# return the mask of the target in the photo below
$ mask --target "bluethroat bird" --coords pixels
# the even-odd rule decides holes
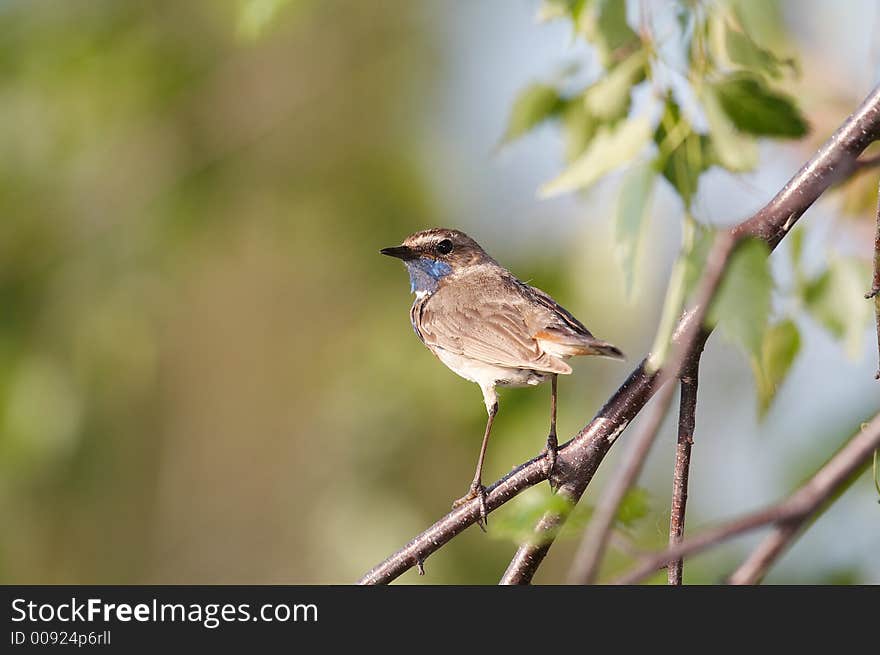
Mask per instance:
[[[437,358],[456,374],[481,386],[488,417],[473,481],[467,494],[452,505],[456,507],[475,498],[480,498],[480,527],[484,529],[487,518],[486,491],[480,480],[490,432],[499,407],[496,386],[533,386],[551,380],[550,428],[544,452],[547,460],[548,479],[552,479],[558,445],[556,432],[557,376],[570,374],[572,370],[565,360],[573,356],[589,355],[623,359],[623,353],[615,346],[594,337],[584,325],[546,293],[521,281],[487,254],[472,238],[458,230],[435,228],[409,235],[400,246],[381,249],[382,254],[402,259],[408,271],[415,299],[410,311],[412,325],[418,337]]]

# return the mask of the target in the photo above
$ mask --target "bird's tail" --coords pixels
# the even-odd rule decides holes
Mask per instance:
[[[622,360],[626,359],[622,351],[610,343],[597,339],[591,335],[575,334],[558,330],[547,329],[538,332],[535,336],[543,350],[558,357],[585,356],[602,356]]]
[[[600,356],[625,361],[626,357],[620,349],[610,343],[599,340],[595,340],[584,345],[584,355]]]

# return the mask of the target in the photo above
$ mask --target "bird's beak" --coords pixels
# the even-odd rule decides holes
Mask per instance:
[[[402,245],[400,246],[384,248],[380,250],[381,254],[401,259],[405,261],[415,259],[419,256],[414,250],[407,246]]]

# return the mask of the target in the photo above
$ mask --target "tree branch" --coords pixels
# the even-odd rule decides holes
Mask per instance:
[[[751,585],[758,584],[769,568],[784,551],[800,532],[800,528],[805,519],[801,519],[779,524],[772,533],[760,544],[728,579],[729,584],[744,585]]]
[[[840,170],[840,174],[832,186],[836,188],[845,184],[861,174],[872,170],[880,166],[880,155],[873,155],[875,156],[866,157],[852,161],[852,163]]]
[[[879,166],[880,166],[880,155],[876,155],[871,157],[867,157],[863,159],[857,159],[854,164],[854,173],[870,170]]]
[[[596,417],[571,440],[559,447],[556,470],[563,480],[570,480],[575,470],[586,476],[591,476],[612,444],[635,415],[644,405],[652,393],[651,386],[656,374],[648,374],[643,361],[599,412]],[[424,562],[428,556],[475,522],[479,516],[479,503],[470,502],[455,509],[363,576],[359,584],[386,584],[420,562]],[[491,512],[528,488],[546,480],[546,459],[542,456],[537,456],[517,468],[487,488],[486,509]]]
[[[648,417],[635,438],[623,465],[615,471],[616,474],[606,487],[589,522],[574,559],[568,578],[568,584],[594,584],[610,537],[613,531],[615,518],[628,491],[637,480],[663,419],[667,413],[673,394],[674,384],[666,384],[665,380],[657,383],[665,385],[657,398]],[[501,583],[509,582],[506,573]]]
[[[876,226],[874,250],[873,273],[873,280],[871,289],[865,296],[866,299],[874,299],[875,311],[876,328],[878,344],[878,359],[880,359],[880,294],[880,263],[880,187],[878,187],[878,202],[876,220]],[[878,361],[878,370],[875,375],[875,379],[880,379],[880,361]],[[876,159],[880,160],[880,156]]]
[[[851,164],[870,143],[880,137],[880,88],[878,86],[812,158],[764,208],[734,230],[740,235],[760,237],[774,248],[800,217],[835,180],[841,167]],[[568,499],[579,499],[611,445],[655,392],[653,381],[658,374],[647,371],[643,360],[589,424],[560,449],[557,465],[562,483],[559,492]],[[363,584],[388,583],[426,558],[477,520],[479,502],[473,501],[451,512],[370,571],[359,581]],[[545,480],[544,459],[537,456],[489,487],[487,498],[487,510],[492,511],[529,487]],[[549,548],[550,540],[546,531],[561,523],[562,517],[544,516],[536,529],[537,543],[521,546],[509,568],[518,567],[520,581],[529,581]],[[691,318],[685,314],[679,325],[679,334],[687,326]]]
[[[818,511],[868,463],[875,449],[880,447],[880,413],[851,439],[803,485],[787,498],[776,504],[702,533],[649,558],[630,572],[616,580],[616,584],[635,584],[663,566],[684,556],[700,552],[744,533],[769,524],[777,524],[777,530],[761,544],[733,575],[731,581],[743,583],[756,580],[783,551],[806,521]]]
[[[699,359],[706,336],[703,327],[710,302],[720,283],[735,244],[735,239],[729,231],[719,235],[707,259],[706,267],[686,331],[680,335],[673,347],[669,361],[665,363],[657,381],[657,387],[662,389],[650,415],[635,439],[624,465],[619,468],[602,495],[581,543],[569,576],[569,582],[576,584],[592,584],[597,577],[616,515],[627,492],[636,481],[658,432],[673,397],[674,384],[665,384],[676,379],[685,367],[693,367]]]
[[[823,192],[836,182],[852,173],[853,163],[869,144],[880,138],[880,86],[878,86],[770,202],[750,218],[731,230],[736,238],[750,236],[760,238],[773,250],[789,232],[803,214]],[[558,513],[546,513],[534,528],[535,535],[531,541],[520,546],[503,577],[501,582],[525,584],[529,582],[548,551],[566,516]],[[597,461],[584,477],[577,476],[561,485],[558,492],[574,504],[578,501],[588,485],[597,466]],[[681,319],[677,331],[683,334],[685,324],[694,317],[692,312]]]
[[[670,516],[669,544],[672,546],[682,541],[684,529],[688,489],[690,462],[695,425],[700,357],[693,358],[692,364],[683,371],[681,377],[678,435],[676,449],[673,479],[673,491]],[[670,563],[668,569],[668,584],[681,586],[683,574],[683,560],[679,559]]]

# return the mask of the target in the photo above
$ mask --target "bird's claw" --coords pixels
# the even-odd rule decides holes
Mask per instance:
[[[488,512],[486,503],[487,493],[486,488],[481,484],[473,483],[469,489],[468,494],[454,501],[452,505],[453,510],[477,498],[480,500],[480,512],[477,524],[483,532],[487,532],[488,516]]]

